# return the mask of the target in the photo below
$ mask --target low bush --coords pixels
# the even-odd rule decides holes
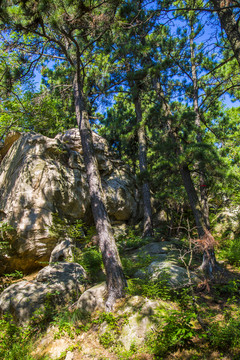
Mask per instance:
[[[197,333],[195,324],[196,320],[196,315],[194,311],[188,310],[174,310],[166,312],[165,310],[159,310],[159,312],[155,315],[158,319],[159,326],[149,334],[148,338],[147,343],[152,353],[156,356],[163,356],[170,352],[175,350],[178,348],[185,348],[192,344],[193,340]]]

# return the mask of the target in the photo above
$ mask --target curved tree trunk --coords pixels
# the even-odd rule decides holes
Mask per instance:
[[[144,220],[143,237],[153,237],[154,233],[153,234],[152,215],[151,198],[149,184],[147,177],[147,147],[146,140],[145,127],[142,121],[142,114],[141,103],[139,98],[135,98],[134,101],[136,115],[137,119],[138,127],[138,134],[139,156],[139,161],[140,173],[142,176],[142,192],[143,202]]]
[[[124,275],[120,259],[114,238],[113,232],[104,202],[104,196],[101,185],[101,181],[93,146],[92,134],[89,122],[88,113],[85,107],[85,103],[81,85],[77,80],[77,75],[74,80],[74,92],[76,115],[82,144],[84,161],[88,180],[92,211],[96,228],[99,238],[99,245],[102,255],[103,263],[106,271],[108,296],[106,304],[106,310],[111,311],[116,299],[124,296],[127,284]]]

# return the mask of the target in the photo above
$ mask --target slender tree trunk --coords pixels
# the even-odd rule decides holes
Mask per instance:
[[[212,237],[206,228],[204,218],[201,209],[197,193],[192,180],[190,171],[187,164],[181,164],[179,168],[183,183],[184,187],[186,191],[191,209],[194,216],[195,222],[197,228],[198,234],[200,241],[205,242],[205,245],[202,246],[203,252],[203,261],[201,267],[205,274],[207,278],[212,278],[214,272],[218,267],[216,261],[213,245]],[[179,143],[177,136],[174,132],[172,128],[171,119],[172,114],[168,103],[165,98],[159,82],[155,82],[155,88],[159,97],[161,101],[164,112],[167,118],[167,128],[168,132],[172,139],[176,147],[176,155],[179,156],[182,152],[181,146]]]
[[[191,176],[189,169],[187,165],[188,164],[185,164],[180,166],[180,172],[185,190],[186,190],[191,209],[193,213],[198,233],[199,238],[202,238],[205,234],[205,229],[203,217],[200,206],[196,190],[195,189]]]
[[[195,117],[195,124],[198,130],[197,135],[197,141],[200,145],[202,143],[201,128],[200,113],[198,99],[199,99],[198,94],[198,85],[196,65],[195,61],[194,40],[194,32],[193,23],[190,19],[190,25],[191,29],[190,40],[191,62],[192,79],[193,85],[193,98]],[[201,199],[201,204],[202,212],[205,224],[208,230],[210,228],[209,215],[209,208],[207,192],[206,181],[206,173],[204,164],[202,162],[198,162],[199,174],[200,195]]]
[[[138,97],[134,99],[135,110],[138,124],[138,134],[139,156],[139,160],[140,174],[142,177],[141,182],[142,180],[142,192],[143,202],[144,220],[143,237],[153,237],[152,215],[151,198],[149,184],[147,177],[147,147],[146,140],[145,127],[142,121],[142,112],[140,99]]]
[[[228,8],[229,4],[230,6],[231,1],[227,0],[211,0],[211,2],[216,10],[222,27],[225,31],[228,39],[230,43],[235,56],[240,66],[240,37],[239,24],[236,20],[235,16],[231,8]]]
[[[74,80],[74,90],[75,106],[77,121],[80,133],[81,141],[83,150],[83,154],[89,187],[92,211],[99,239],[99,245],[102,255],[104,266],[106,271],[108,296],[106,304],[106,310],[111,311],[116,299],[124,296],[125,289],[127,285],[123,272],[120,259],[114,238],[112,229],[104,202],[104,196],[101,185],[101,181],[93,146],[92,134],[89,122],[88,113],[86,109],[81,83],[77,79],[77,74]]]
[[[193,213],[199,237],[201,237],[205,235],[203,216],[201,211],[197,194],[194,185],[192,181],[190,172],[187,164],[181,164],[179,170],[180,170],[180,174],[182,178],[183,184],[186,191],[191,209]],[[158,87],[158,93],[159,97],[162,102],[162,106],[165,114],[167,118],[167,127],[169,134],[173,141],[175,145],[176,149],[176,155],[179,156],[182,152],[181,147],[178,141],[177,137],[172,128],[171,119],[172,114],[168,103],[165,98],[162,90],[160,84],[156,84]]]

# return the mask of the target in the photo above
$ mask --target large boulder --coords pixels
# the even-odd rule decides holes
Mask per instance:
[[[156,316],[159,312],[159,310],[172,310],[172,305],[168,302],[159,299],[155,300],[150,299],[139,296],[133,296],[126,300],[126,301],[121,308],[117,310],[119,314],[127,316],[127,320],[125,324],[123,324],[120,334],[116,336],[117,342],[121,344],[123,349],[129,351],[132,345],[139,347],[143,346],[148,336],[154,328],[158,325],[163,321],[161,316]],[[109,329],[104,328],[105,332]]]
[[[51,233],[50,229],[53,224],[53,213],[58,213],[60,217],[64,217],[73,222],[78,219],[86,221],[91,221],[89,190],[82,154],[81,140],[77,129],[72,129],[53,139],[32,132],[23,134],[11,134],[5,141],[6,147],[1,148],[0,183],[0,221],[11,226],[12,230],[9,234],[10,250],[1,260],[0,272],[9,271],[15,269],[26,271],[31,271],[42,266],[43,262],[48,262],[51,253],[58,241]],[[108,211],[111,220],[119,222],[134,221],[138,213],[138,191],[135,179],[129,168],[120,161],[115,159],[108,151],[106,140],[94,133],[93,136],[94,144]]]
[[[174,288],[182,288],[187,285],[194,283],[199,283],[201,280],[194,272],[190,271],[188,272],[186,268],[181,267],[177,265],[171,261],[153,261],[149,266],[147,270],[148,275],[150,280],[154,281],[158,280],[163,281],[167,281],[168,285]]]
[[[40,271],[39,272],[35,280],[29,281],[24,280],[13,284],[3,291],[3,292],[0,296],[0,313],[5,314],[11,314],[15,322],[22,324],[29,322],[32,317],[41,318],[46,315],[47,311],[51,311],[58,305],[69,304],[69,301],[75,301],[81,293],[83,283],[86,278],[86,274],[81,265],[74,263],[65,263],[64,262],[51,266],[47,266]]]
[[[177,288],[182,288],[191,283],[197,283],[202,280],[192,271],[188,271],[181,259],[181,246],[176,238],[169,241],[155,242],[149,243],[135,251],[130,255],[133,262],[141,263],[144,265],[134,273],[134,278],[144,279],[150,281],[157,281],[157,280],[166,282],[170,287]]]
[[[121,345],[123,349],[130,350],[132,344],[133,345],[142,346],[152,328],[156,325],[156,320],[161,322],[161,317],[157,320],[156,315],[160,309],[171,309],[172,305],[167,302],[160,300],[153,300],[139,296],[132,296],[121,300],[115,304],[114,315],[115,317],[121,319],[121,325],[114,327],[113,324],[106,321],[102,322],[98,330],[100,337],[110,336],[112,342]],[[106,311],[104,306],[105,302],[104,300],[106,293],[106,285],[103,283],[89,289],[82,294],[77,304],[77,308],[82,311],[87,311],[93,315],[100,311]]]

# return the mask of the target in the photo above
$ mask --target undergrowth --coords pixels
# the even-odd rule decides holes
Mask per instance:
[[[30,326],[24,328],[15,324],[11,319],[4,317],[0,318],[0,358],[4,360],[34,360],[34,358],[31,354],[32,350],[33,338],[33,328]],[[48,360],[48,357],[42,357],[38,360]]]
[[[52,306],[52,298],[47,299],[44,311],[37,313],[28,326],[24,328],[15,324],[4,316],[0,321],[0,359],[7,360],[34,360],[31,354],[34,341],[50,326],[55,327],[55,339],[65,336],[75,341],[77,336],[90,330],[97,332],[100,344],[109,351],[115,353],[119,360],[142,359],[138,354],[143,353],[149,354],[153,359],[169,359],[175,356],[176,351],[189,351],[193,349],[197,353],[188,359],[207,359],[210,353],[216,351],[219,359],[226,355],[227,359],[236,360],[240,359],[240,312],[239,308],[240,280],[231,280],[223,284],[210,284],[209,293],[202,294],[197,288],[173,289],[169,285],[167,272],[160,280],[150,281],[147,276],[142,279],[134,278],[136,271],[148,266],[151,260],[148,256],[136,257],[134,263],[130,257],[125,256],[122,261],[128,280],[127,296],[141,296],[145,298],[164,301],[168,306],[159,306],[158,310],[153,312],[150,317],[152,322],[151,328],[146,335],[146,341],[142,349],[133,342],[127,351],[118,340],[123,327],[128,321],[127,314],[121,315],[103,312],[97,314],[93,317],[88,313],[68,308],[61,308],[57,310]],[[74,256],[76,260],[86,269],[91,280],[96,279],[96,274],[102,270],[102,260],[97,245],[88,246],[91,241],[90,233],[86,236],[81,231],[83,225],[79,223],[76,229],[69,225],[75,237],[80,230],[81,246]],[[139,238],[134,231],[130,231],[128,235],[120,238],[119,247],[122,252],[139,247],[146,243],[146,239]],[[71,351],[81,351],[81,347],[76,341],[77,345],[72,347]],[[65,359],[66,351],[58,358]],[[16,272],[15,277],[22,276]],[[221,301],[221,309],[217,304]],[[84,235],[86,243],[82,242]],[[47,357],[40,359],[47,360]]]

